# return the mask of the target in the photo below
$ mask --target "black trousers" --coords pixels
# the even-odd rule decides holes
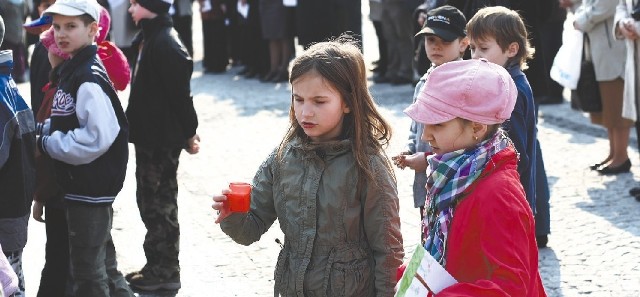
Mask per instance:
[[[60,296],[67,296],[67,288],[72,288],[67,286],[70,281],[69,239],[65,209],[58,207],[47,207],[45,209],[45,214],[46,220],[45,224],[47,240],[45,250],[45,263],[41,275],[40,284],[37,297]]]

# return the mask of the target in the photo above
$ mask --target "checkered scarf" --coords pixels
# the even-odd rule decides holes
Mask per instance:
[[[453,215],[454,208],[462,197],[462,193],[479,177],[491,157],[509,145],[509,140],[501,130],[491,138],[480,143],[477,147],[470,149],[463,149],[440,155],[432,155],[428,160],[429,165],[427,173],[428,177],[426,186],[427,190],[423,228],[426,239],[424,239],[424,247],[443,267],[446,263],[445,256],[448,231]]]

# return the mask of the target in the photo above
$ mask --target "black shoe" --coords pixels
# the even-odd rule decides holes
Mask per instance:
[[[289,80],[289,76],[288,71],[284,70],[286,71],[278,71],[271,81],[272,82],[277,83],[288,82]]]
[[[564,103],[564,98],[561,96],[543,96],[539,97],[539,104],[544,105],[560,104]]]
[[[636,201],[640,202],[640,194],[634,196],[636,200]]]
[[[132,277],[129,281],[129,286],[133,289],[148,291],[167,290],[177,290],[181,288],[180,276],[177,274],[169,278],[162,278],[149,273],[139,273]]]
[[[373,78],[373,81],[378,84],[387,83],[391,83],[395,78],[390,77],[386,75],[378,75]]]
[[[246,76],[246,74],[253,71],[250,67],[245,67],[236,74]]]
[[[602,161],[604,162],[594,164],[589,167],[592,170],[598,170],[601,166],[605,165],[608,161]]]
[[[629,194],[632,196],[639,196],[640,194],[640,187],[634,187],[629,190]]]
[[[538,235],[536,236],[537,246],[539,248],[546,248],[548,243],[548,235]]]
[[[602,175],[613,175],[621,173],[625,173],[629,172],[631,167],[631,163],[629,159],[627,159],[624,163],[616,167],[613,167],[610,165],[596,170]]]
[[[131,272],[125,275],[124,277],[127,282],[130,282],[133,277],[139,274],[141,274],[141,271],[133,271],[135,272]]]
[[[260,79],[261,82],[271,82],[278,74],[278,72],[276,71],[271,71],[269,72],[261,78]]]
[[[392,79],[391,82],[392,85],[399,85],[412,84],[413,82],[412,78],[396,77]]]

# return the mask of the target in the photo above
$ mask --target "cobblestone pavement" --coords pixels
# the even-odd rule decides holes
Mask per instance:
[[[192,81],[195,105],[201,122],[198,131],[202,139],[202,151],[194,156],[183,153],[179,170],[179,214],[182,232],[181,245],[182,289],[176,292],[138,293],[138,297],[169,296],[191,297],[210,296],[273,296],[273,271],[279,248],[274,239],[283,239],[277,223],[259,241],[248,247],[235,244],[214,223],[215,215],[211,208],[211,196],[227,186],[230,181],[250,181],[259,165],[279,142],[287,126],[290,90],[287,84],[266,84],[236,76],[237,67],[222,75],[203,75],[198,62]],[[640,179],[635,136],[629,152],[633,164],[632,173],[609,177],[599,176],[586,168],[607,154],[608,144],[603,130],[590,124],[584,115],[564,105],[542,106],[539,134],[550,182],[552,197],[551,219],[552,233],[549,238],[549,248],[539,250],[541,274],[548,296],[640,296],[640,204],[626,193]],[[125,186],[114,204],[115,216],[112,232],[118,254],[119,267],[124,273],[141,268],[145,261],[142,246],[145,231],[135,203],[135,159],[131,153]],[[393,140],[387,151],[390,156],[402,150],[410,121],[401,111],[410,103],[413,89],[409,86],[372,85],[371,90],[385,117],[395,128]],[[407,255],[411,254],[419,239],[419,215],[412,205],[411,190],[412,172],[396,170],[401,206],[402,229]],[[24,253],[27,296],[35,296],[44,257],[44,225],[31,220],[29,240]],[[374,41],[365,39],[365,49],[375,48]],[[22,94],[28,95],[28,84],[20,84]],[[364,50],[367,61],[372,62],[376,57]],[[370,24],[365,24],[365,35],[372,36]],[[124,106],[129,95],[125,92],[121,96]],[[196,37],[196,49],[200,40]]]

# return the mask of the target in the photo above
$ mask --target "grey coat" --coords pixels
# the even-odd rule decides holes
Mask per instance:
[[[317,145],[307,144],[294,140],[284,150],[281,161],[277,161],[274,153],[264,162],[254,178],[250,212],[246,214],[232,214],[221,223],[222,230],[238,243],[248,245],[259,240],[277,218],[285,237],[284,246],[279,255],[275,273],[275,294],[285,296],[394,296],[397,267],[401,265],[404,254],[400,229],[399,208],[395,179],[385,165],[385,156],[381,154],[370,155],[370,163],[375,172],[375,180],[364,183],[360,196],[356,194],[358,173],[350,141],[346,140]]]
[[[619,22],[631,17],[634,5],[634,0],[620,0],[620,1],[617,7],[614,22],[613,33],[616,38],[624,41],[626,48],[625,82],[624,86],[623,105],[622,116],[633,121],[637,121],[637,110],[639,96],[636,93],[636,86],[639,82],[640,78],[637,74],[637,69],[640,69],[640,39],[633,40],[627,39],[619,32],[618,27]],[[634,21],[636,30],[640,32],[640,21]]]
[[[585,32],[588,36],[590,44],[589,48],[594,66],[597,81],[608,81],[624,77],[625,51],[625,44],[620,40],[615,39],[611,33],[614,25],[614,17],[618,0],[584,0],[574,13],[575,17],[575,22],[579,30]]]

